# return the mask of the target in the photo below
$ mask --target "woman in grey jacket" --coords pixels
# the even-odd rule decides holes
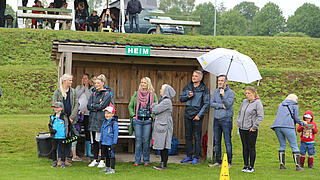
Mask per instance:
[[[160,150],[161,158],[161,162],[160,166],[154,166],[154,168],[158,170],[162,170],[167,168],[168,154],[168,149],[171,149],[171,142],[173,131],[172,109],[172,103],[171,99],[175,96],[176,92],[175,91],[170,85],[165,84],[160,88],[160,93],[161,97],[158,104],[155,104],[155,103],[151,105],[152,112],[155,116],[154,125],[152,134],[153,142],[153,148],[157,150]]]
[[[238,117],[236,122],[240,132],[241,140],[243,149],[243,153],[244,167],[242,172],[247,172],[251,173],[254,172],[254,166],[256,155],[255,147],[258,131],[259,124],[263,121],[264,117],[263,106],[254,87],[249,87],[245,88],[246,99],[244,99],[241,105]],[[250,167],[249,164],[249,157],[250,159]]]

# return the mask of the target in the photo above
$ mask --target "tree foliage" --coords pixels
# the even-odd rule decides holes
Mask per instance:
[[[271,36],[278,33],[283,31],[285,24],[285,19],[282,14],[282,12],[279,7],[276,4],[269,2],[259,11],[253,19],[252,30],[254,35]]]
[[[234,7],[233,9],[237,11],[243,15],[246,19],[252,21],[255,16],[259,10],[259,6],[258,8],[254,3],[255,2],[250,2],[244,1]]]
[[[203,35],[213,35],[214,33],[214,5],[210,2],[208,3],[204,3],[200,4],[195,7],[195,12],[194,10],[193,15],[198,15],[200,16],[200,20],[201,26],[198,28],[196,28],[196,32]],[[218,20],[219,14],[217,11],[217,22]]]
[[[177,9],[178,7],[181,13],[182,12],[184,14],[191,14],[193,12],[195,5],[195,0],[160,0],[159,7],[159,9],[164,11],[164,12],[168,13],[171,8]]]
[[[295,11],[294,15],[289,17],[287,23],[288,31],[293,32],[302,32],[312,37],[320,37],[320,8],[312,4],[306,3],[305,3]]]
[[[222,14],[219,21],[218,22],[217,28],[219,32],[219,34],[224,35],[236,35],[234,36],[241,35],[247,35],[247,20],[239,12],[234,10],[230,10]]]

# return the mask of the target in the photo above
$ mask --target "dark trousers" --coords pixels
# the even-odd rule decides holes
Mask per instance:
[[[249,163],[249,157],[250,159],[250,167],[252,167],[253,169],[254,165],[256,156],[256,153],[255,146],[258,133],[258,130],[254,132],[250,132],[249,130],[243,130],[239,129],[243,150],[243,154],[244,166],[248,167]]]
[[[228,159],[228,163],[231,164],[232,162],[232,149],[231,134],[233,126],[233,123],[232,118],[226,118],[224,119],[218,119],[220,120],[215,119],[214,122],[213,129],[214,127],[214,146],[216,157],[216,162],[220,164],[222,163],[221,154],[221,147],[222,135],[223,133],[225,145]]]
[[[137,29],[137,33],[140,33],[139,20],[139,16],[136,12],[136,14],[129,14],[129,19],[130,29],[130,33],[133,33],[133,21],[135,21],[136,29]]]
[[[191,158],[192,158],[193,154],[195,159],[196,157],[198,160],[200,156],[201,146],[201,138],[202,126],[203,116],[199,118],[201,119],[199,120],[193,120],[194,117],[193,117],[186,115],[184,116],[185,130],[186,144],[187,152],[187,156]],[[193,136],[195,141],[194,146],[194,154],[193,151]]]
[[[163,162],[165,168],[166,166],[167,168],[168,154],[168,149],[162,149],[164,150],[160,150],[161,162]]]
[[[104,159],[106,163],[106,167],[110,167],[111,164],[111,168],[114,169],[115,169],[115,156],[114,152],[111,148],[111,146],[107,145],[101,145],[102,156],[101,158],[103,161]]]
[[[65,153],[66,149],[66,145],[65,143],[61,143],[66,139],[52,139],[52,155],[51,153],[53,161],[56,161],[57,159],[57,151],[58,145],[59,145],[61,153],[61,156],[62,162],[65,162],[65,157],[66,159]]]
[[[91,131],[90,134],[90,135],[92,139],[91,144],[94,156],[94,159],[97,160],[99,155],[99,143],[100,142],[96,141],[96,133],[95,131]]]
[[[84,119],[82,123],[82,124],[84,128],[85,139],[86,141],[90,141],[90,133],[88,129],[89,119],[89,115],[84,115]]]
[[[91,31],[96,31],[97,33],[98,29],[99,24],[97,24],[99,23],[95,24],[91,23],[93,24],[89,23],[91,24],[89,25],[91,29]]]
[[[1,9],[0,10],[0,27],[5,27],[5,19],[4,15],[5,11],[5,8]]]

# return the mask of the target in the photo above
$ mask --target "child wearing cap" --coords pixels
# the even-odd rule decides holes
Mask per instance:
[[[61,152],[62,157],[62,161],[61,168],[65,168],[65,161],[66,157],[65,156],[66,146],[65,141],[68,136],[70,132],[70,127],[71,123],[68,117],[62,112],[63,108],[63,103],[59,102],[55,102],[52,106],[54,111],[54,114],[50,116],[50,120],[48,125],[52,139],[52,154],[53,163],[51,167],[57,167],[57,148],[59,144]]]
[[[304,121],[307,121],[307,126],[303,126],[299,125],[297,131],[302,133],[301,134],[300,139],[301,137],[300,149],[300,155],[301,153],[300,160],[300,166],[302,167],[304,166],[305,156],[307,151],[308,153],[308,166],[309,168],[313,168],[313,155],[315,155],[315,135],[317,132],[317,126],[315,122],[313,122],[313,112],[309,110],[305,112],[303,118]]]
[[[99,161],[99,165],[102,164],[104,165],[104,160],[106,160],[106,167],[102,170],[99,172],[107,172],[104,174],[111,174],[115,173],[115,155],[114,151],[117,143],[118,137],[118,127],[117,118],[118,117],[114,116],[115,112],[115,108],[113,106],[109,106],[104,109],[105,113],[105,119],[102,125],[101,130],[101,134],[100,138],[101,148],[102,157],[100,163]]]

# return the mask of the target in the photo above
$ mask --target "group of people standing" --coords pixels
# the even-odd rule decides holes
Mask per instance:
[[[118,137],[118,131],[117,116],[114,116],[115,112],[114,94],[106,84],[106,77],[102,74],[91,79],[93,86],[91,87],[88,73],[83,75],[81,85],[77,86],[75,90],[71,87],[73,78],[71,75],[65,74],[60,78],[59,85],[54,94],[54,113],[60,115],[56,108],[62,107],[64,116],[52,115],[49,126],[54,137],[54,125],[53,120],[58,119],[65,121],[65,138],[70,131],[77,131],[74,125],[81,118],[85,131],[87,155],[94,159],[88,166],[104,168],[101,172],[114,173],[115,163],[115,156],[114,152]],[[233,127],[233,107],[235,95],[228,85],[228,78],[224,75],[218,76],[218,87],[210,97],[209,91],[202,79],[204,75],[200,70],[195,70],[192,75],[192,79],[183,89],[179,97],[180,101],[186,103],[184,115],[186,145],[187,157],[180,162],[197,164],[200,157],[202,124],[204,116],[209,106],[215,110],[213,127],[214,131],[215,163],[208,167],[221,167],[222,162],[221,155],[221,141],[223,133],[228,159],[229,168],[232,168],[232,149],[231,134]],[[160,91],[160,98],[158,99],[150,78],[144,76],[140,82],[138,90],[133,93],[128,108],[130,116],[130,122],[129,135],[135,134],[135,157],[134,166],[142,165],[150,167],[150,141],[154,150],[160,150],[161,164],[153,167],[158,170],[167,169],[168,151],[171,147],[171,142],[173,133],[172,106],[172,99],[176,94],[175,90],[168,84],[162,84]],[[276,119],[271,128],[275,131],[280,144],[279,153],[280,169],[286,169],[284,161],[285,137],[289,140],[293,153],[294,160],[298,171],[302,170],[304,158],[298,154],[305,155],[307,150],[309,155],[308,162],[312,161],[314,139],[308,139],[299,153],[295,132],[295,122],[300,124],[298,131],[303,133],[305,138],[307,129],[309,137],[317,133],[316,124],[312,122],[313,114],[308,111],[305,115],[306,121],[300,121],[296,95],[290,94],[279,106]],[[244,167],[242,172],[255,172],[254,167],[256,156],[255,148],[259,127],[264,118],[263,106],[255,88],[251,86],[244,89],[246,98],[242,102],[237,118],[236,124],[239,129],[243,150]],[[69,154],[68,148],[73,152],[73,159],[77,159],[75,151],[76,141],[71,144],[61,145],[66,148],[62,153],[62,167],[66,165],[65,157]],[[62,142],[55,139],[53,145],[54,152]],[[68,132],[66,123],[70,125]],[[58,164],[53,163],[54,168]],[[309,163],[309,167],[314,165]]]

